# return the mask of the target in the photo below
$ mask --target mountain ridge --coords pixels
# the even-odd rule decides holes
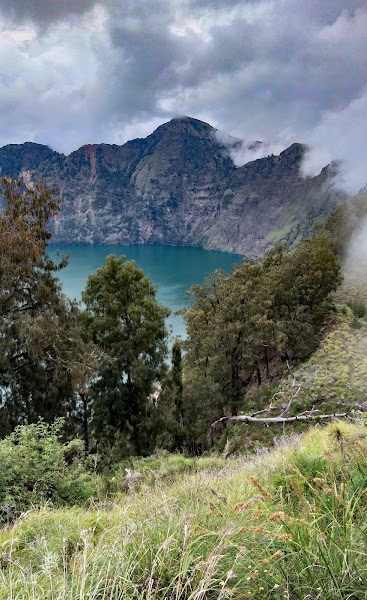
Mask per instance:
[[[128,141],[124,144],[86,144],[65,156],[44,145],[31,142],[0,147],[0,167],[2,176],[21,177],[28,183],[41,176],[48,186],[56,187],[64,201],[59,214],[53,222],[53,245],[91,244],[167,243],[177,245],[194,245],[206,248],[262,256],[276,241],[284,239],[292,245],[308,234],[316,218],[326,215],[338,204],[346,200],[346,195],[334,189],[332,183],[332,167],[326,166],[317,177],[303,179],[300,167],[306,147],[296,142],[277,156],[270,155],[236,167],[230,156],[229,147],[216,138],[216,129],[207,123],[190,117],[179,117],[161,125],[149,136]]]

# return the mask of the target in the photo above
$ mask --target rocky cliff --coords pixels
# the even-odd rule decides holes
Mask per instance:
[[[344,195],[333,188],[331,182],[331,167],[325,167],[317,177],[303,179],[300,173],[300,165],[305,148],[300,144],[294,144],[279,155],[258,159],[237,168],[229,156],[228,150],[216,137],[214,128],[201,121],[186,117],[174,119],[160,127],[145,139],[132,140],[122,146],[102,144],[86,145],[67,156],[35,143],[13,144],[0,148],[0,169],[3,176],[22,177],[27,183],[41,176],[49,186],[56,186],[64,200],[59,214],[53,225],[54,231],[53,243],[59,245],[88,243],[95,244],[162,243],[180,245],[197,245],[205,248],[260,255],[277,240],[285,239],[291,244],[308,233],[316,218],[329,213],[336,204],[345,200]]]

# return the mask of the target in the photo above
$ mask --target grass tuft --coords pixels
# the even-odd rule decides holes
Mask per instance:
[[[296,437],[281,440],[273,450],[251,458],[206,459],[195,468],[177,468],[179,474],[174,477],[171,470],[156,463],[153,481],[142,478],[141,484],[127,494],[119,493],[117,502],[92,507],[88,510],[79,507],[52,509],[45,506],[41,511],[30,511],[0,531],[0,598],[5,600],[173,600],[262,599],[361,600],[367,598],[367,461],[366,432],[365,425],[335,422],[327,427],[312,428],[302,438]],[[175,472],[178,463],[174,457]]]

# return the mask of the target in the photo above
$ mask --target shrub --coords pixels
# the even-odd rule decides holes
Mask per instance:
[[[84,443],[80,440],[73,440],[64,444],[60,439],[60,430],[64,422],[60,419],[52,425],[45,424],[42,420],[34,424],[17,427],[13,433],[0,442],[0,519],[5,520],[11,519],[16,515],[32,507],[39,507],[47,502],[57,505],[67,505],[82,504],[95,493],[95,479],[88,466],[84,450]]]
[[[366,313],[366,306],[364,302],[360,300],[356,299],[355,300],[351,300],[347,303],[349,307],[352,311],[355,317],[360,318],[361,318],[365,317]]]

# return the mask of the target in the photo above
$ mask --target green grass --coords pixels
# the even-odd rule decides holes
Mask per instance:
[[[128,494],[116,493],[114,502],[92,503],[89,509],[75,508],[53,509],[49,507],[27,512],[13,524],[0,530],[0,598],[5,600],[108,600],[136,599],[201,600],[235,598],[310,600],[367,599],[367,523],[366,518],[367,470],[366,429],[363,424],[334,423],[325,428],[313,427],[302,438],[296,437],[281,440],[276,447],[251,458],[212,459],[197,459],[195,468],[177,468],[177,457],[169,460],[176,465],[173,469],[156,464],[154,482],[149,484],[143,479],[135,490]]]
[[[301,388],[294,406],[294,413],[309,409],[315,406],[323,411],[340,411],[356,402],[364,402],[367,392],[367,340],[365,327],[357,328],[353,325],[352,316],[338,315],[333,328],[325,337],[320,346],[308,361],[293,371],[296,377],[297,385]],[[293,376],[290,376],[279,383],[279,391],[283,392],[285,398],[289,397]]]

